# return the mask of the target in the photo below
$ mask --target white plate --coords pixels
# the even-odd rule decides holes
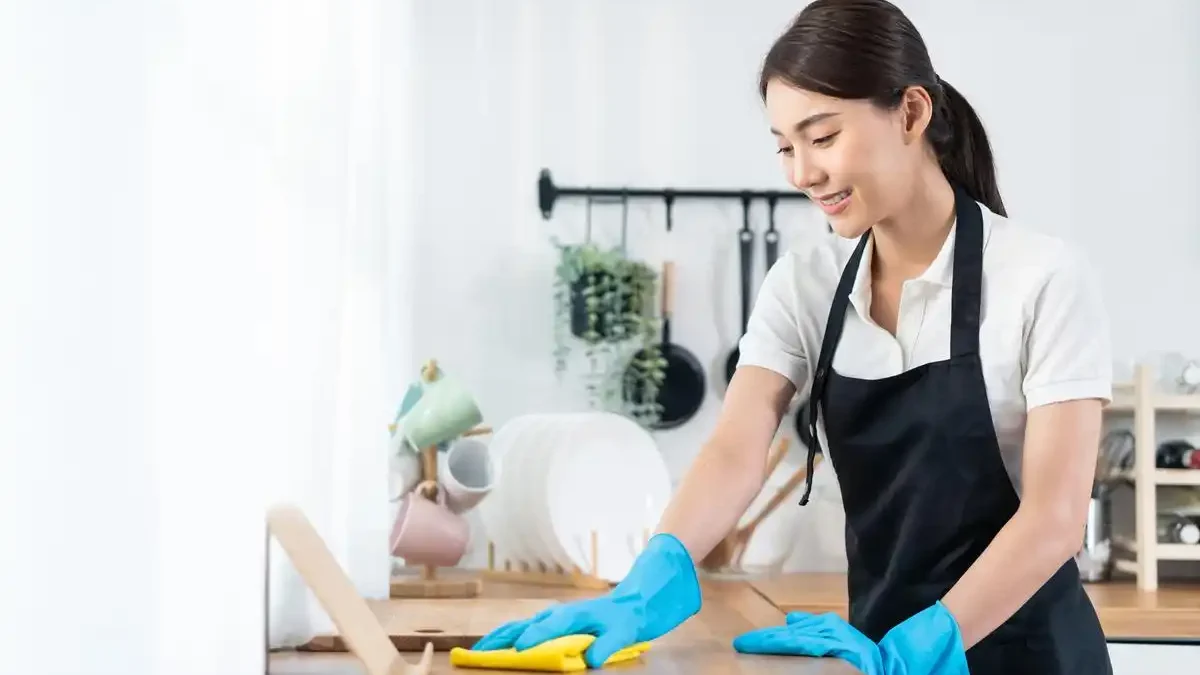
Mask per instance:
[[[536,519],[541,515],[539,507],[530,501],[530,495],[538,490],[544,469],[540,464],[546,446],[554,444],[563,431],[578,423],[585,415],[576,413],[543,414],[522,431],[515,441],[505,464],[508,479],[503,479],[505,494],[499,503],[506,539],[505,558],[514,563],[526,563],[533,566],[551,561],[537,535]]]
[[[671,486],[667,471],[652,437],[632,420],[612,413],[594,413],[572,429],[561,450],[551,456],[544,488],[545,496],[544,523],[538,527],[551,531],[571,563],[606,580],[616,582],[624,578],[640,550],[644,534],[655,527],[670,496]],[[591,532],[596,532],[598,561],[592,559]]]
[[[553,443],[553,439],[568,422],[569,415],[547,415],[542,421],[522,436],[520,446],[513,458],[511,465],[514,487],[509,493],[505,506],[506,524],[514,535],[511,558],[513,562],[524,563],[536,568],[539,562],[545,562],[543,548],[530,521],[538,515],[529,499],[530,492],[538,486],[539,460],[547,445]]]
[[[529,488],[523,491],[521,509],[514,517],[519,518],[525,533],[525,540],[529,549],[537,552],[536,559],[529,561],[551,568],[557,565],[569,570],[572,563],[549,526],[548,505],[546,498],[549,467],[555,458],[570,454],[572,450],[570,439],[578,428],[586,427],[590,414],[584,413],[561,417],[544,430],[536,446],[531,450],[524,468],[525,484]]]
[[[508,479],[515,447],[519,446],[526,430],[546,416],[534,414],[515,417],[495,431],[489,445],[489,451],[496,474],[496,484],[492,491],[479,505],[480,516],[488,541],[492,543],[497,559],[498,564],[509,555],[515,535],[508,520],[505,507],[509,492],[514,489]]]
[[[546,429],[556,423],[554,415],[542,415],[525,429],[515,443],[507,458],[506,464],[505,495],[500,504],[506,535],[504,558],[513,563],[529,563],[536,559],[537,553],[528,536],[528,528],[523,516],[525,499],[528,488],[528,457],[540,443]]]

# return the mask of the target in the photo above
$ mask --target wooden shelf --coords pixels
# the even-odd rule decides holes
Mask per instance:
[[[1200,545],[1157,543],[1155,545],[1156,556],[1158,560],[1191,561],[1200,561]]]
[[[1200,470],[1188,469],[1155,469],[1153,473],[1153,482],[1159,486],[1200,486]],[[1136,473],[1131,471],[1123,474],[1122,478],[1130,482],[1136,482]]]
[[[1135,539],[1132,543],[1134,561],[1115,560],[1117,568],[1134,572],[1137,586],[1141,591],[1152,591],[1158,588],[1158,563],[1163,560],[1180,561],[1200,561],[1200,546],[1157,542],[1158,501],[1157,496],[1159,486],[1200,486],[1200,470],[1157,468],[1155,464],[1158,443],[1156,427],[1158,414],[1165,412],[1200,413],[1200,395],[1165,394],[1157,390],[1156,382],[1148,365],[1140,364],[1136,369],[1133,383],[1114,385],[1113,400],[1105,411],[1116,413],[1133,413],[1134,467],[1122,476],[1133,483],[1135,495]],[[1130,548],[1127,543],[1121,548]]]
[[[1200,394],[1174,394],[1152,393],[1148,399],[1152,408],[1158,412],[1178,412],[1200,414]],[[1135,384],[1122,383],[1114,385],[1112,402],[1107,406],[1106,411],[1113,412],[1133,413],[1136,407]]]

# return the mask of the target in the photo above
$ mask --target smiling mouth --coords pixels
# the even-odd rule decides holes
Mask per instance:
[[[847,189],[840,192],[816,198],[820,203],[826,206],[835,206],[849,197],[852,193],[852,189]]]

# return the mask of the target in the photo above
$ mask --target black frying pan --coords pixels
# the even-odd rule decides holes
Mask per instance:
[[[742,197],[743,215],[743,226],[739,232],[740,262],[740,283],[742,320],[740,337],[746,334],[749,319],[751,300],[750,278],[752,273],[752,250],[754,234],[750,227],[750,197]],[[738,364],[740,353],[739,346],[736,342],[725,362],[725,379],[726,385],[731,381]]]
[[[655,400],[662,410],[657,422],[650,425],[654,429],[666,430],[678,427],[690,420],[699,410],[705,398],[705,378],[704,371],[695,355],[684,347],[671,341],[670,326],[673,311],[674,277],[674,261],[664,261],[661,282],[662,336],[659,348],[660,356],[665,362],[662,380],[655,395]],[[643,403],[646,397],[639,389],[640,378],[631,376],[628,369],[624,379],[627,389],[627,400]],[[671,200],[668,199],[666,207],[668,229],[671,229]],[[640,353],[634,357],[635,363],[646,355]]]
[[[691,419],[700,408],[705,396],[705,380],[703,368],[695,355],[684,347],[671,341],[670,326],[673,309],[674,275],[674,261],[667,261],[663,263],[662,278],[662,334],[661,355],[666,361],[665,376],[658,392],[657,401],[662,407],[661,419],[653,426],[658,429],[669,429],[677,427]]]

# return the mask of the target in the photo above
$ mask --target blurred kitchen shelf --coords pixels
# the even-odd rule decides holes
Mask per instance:
[[[1158,412],[1179,412],[1200,414],[1200,395],[1167,394],[1155,392],[1149,398],[1151,407]],[[1134,412],[1136,407],[1136,385],[1131,383],[1114,384],[1113,391],[1113,399],[1105,411],[1130,413]]]
[[[1160,561],[1166,560],[1175,561],[1200,561],[1200,544],[1186,544],[1157,542],[1153,544],[1155,558]],[[1124,538],[1114,537],[1112,542],[1115,549],[1137,556],[1137,542]],[[1119,560],[1117,567],[1127,573],[1136,575],[1140,572],[1136,560]]]
[[[1188,469],[1155,469],[1152,475],[1154,483],[1160,486],[1195,486],[1200,487],[1200,470]],[[1133,483],[1137,477],[1134,471],[1122,473],[1121,478]]]
[[[1200,561],[1200,544],[1156,543],[1155,546],[1157,560],[1185,561]]]
[[[1200,546],[1157,542],[1157,491],[1159,486],[1200,486],[1200,470],[1178,469],[1161,469],[1156,467],[1156,452],[1158,444],[1156,433],[1157,415],[1162,412],[1200,413],[1200,395],[1170,394],[1159,392],[1151,368],[1145,364],[1138,364],[1133,383],[1114,385],[1113,400],[1105,412],[1133,413],[1134,467],[1122,477],[1133,482],[1135,494],[1135,540],[1120,548],[1132,548],[1133,561],[1117,560],[1117,567],[1135,574],[1138,588],[1145,591],[1158,589],[1158,561],[1200,561]]]

